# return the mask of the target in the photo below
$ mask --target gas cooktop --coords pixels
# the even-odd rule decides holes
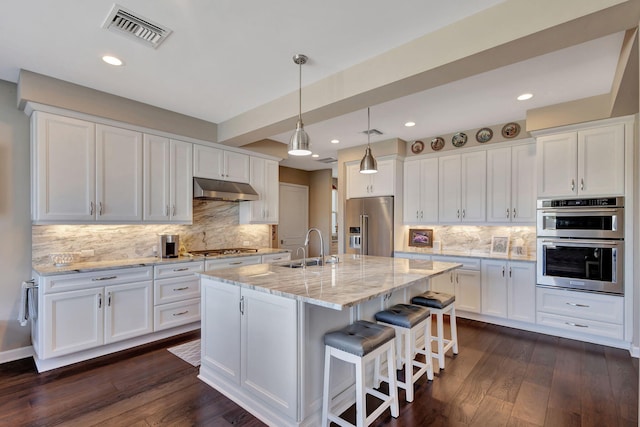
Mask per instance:
[[[190,251],[188,252],[194,255],[212,256],[233,254],[237,254],[256,253],[259,249],[251,248],[223,248],[221,249],[210,249]]]

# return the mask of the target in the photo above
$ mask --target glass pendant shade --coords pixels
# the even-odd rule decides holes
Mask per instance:
[[[313,154],[309,148],[310,144],[309,142],[310,140],[308,135],[305,131],[301,120],[298,120],[297,124],[296,129],[292,135],[289,144],[288,150],[288,154],[295,156],[303,156]]]
[[[378,172],[377,167],[377,162],[373,156],[371,152],[370,145],[370,110],[368,107],[367,111],[368,115],[368,120],[367,137],[368,141],[364,156],[361,161],[360,166],[360,173],[365,174],[372,174]]]

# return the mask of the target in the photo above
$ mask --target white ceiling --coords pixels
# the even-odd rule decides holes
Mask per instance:
[[[118,4],[174,31],[167,40],[156,50],[104,29],[102,25],[114,3],[107,0],[7,0],[0,19],[0,79],[16,82],[21,68],[217,123],[224,121],[296,90],[298,86],[298,69],[291,59],[295,53],[304,53],[311,59],[303,68],[303,86],[312,83],[416,38],[502,2],[498,0],[406,0],[400,3],[381,0],[325,0],[321,1],[261,0],[121,0]],[[372,127],[385,132],[382,137],[372,137],[372,142],[393,137],[409,140],[523,119],[528,109],[609,92],[622,42],[622,34],[617,34],[372,107],[371,112]],[[312,140],[312,149],[322,157],[336,156],[337,149],[366,143],[366,136],[358,133],[366,128],[366,109],[324,122],[305,126]],[[282,164],[310,170],[328,167],[308,158],[290,159]],[[107,53],[125,60],[125,67],[115,68],[104,64],[100,58]],[[518,103],[514,97],[525,91],[534,92],[533,100]],[[289,133],[271,136],[275,141],[288,142]],[[413,129],[402,126],[408,119],[418,123]],[[329,144],[332,138],[340,138],[341,144]]]

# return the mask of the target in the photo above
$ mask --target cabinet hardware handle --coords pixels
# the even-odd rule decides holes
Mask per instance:
[[[94,213],[94,203],[92,202],[90,202],[90,215],[93,215]]]
[[[462,218],[465,218],[466,214],[466,210],[464,208],[462,211]]]
[[[102,308],[102,294],[98,294],[98,308]]]
[[[459,276],[460,275],[456,274],[456,284],[460,283],[459,282]]]
[[[416,214],[416,219],[419,219],[419,212],[417,209]]]
[[[568,305],[576,307],[587,308],[591,306],[583,304],[568,302],[566,302],[566,305]]]
[[[516,210],[517,209],[513,208],[513,218],[516,218],[517,214],[516,216]]]
[[[175,272],[187,271],[188,269],[188,267],[183,267],[185,268],[176,268],[172,270]]]
[[[574,191],[575,187],[575,181],[573,178],[571,181],[571,191]]]
[[[453,283],[453,272],[451,272],[450,275],[450,283]]]
[[[457,218],[460,218],[460,209],[458,209],[457,212]]]
[[[278,258],[274,258],[271,260],[276,261],[280,260],[283,258],[281,257],[276,257]]]
[[[505,267],[502,267],[502,276],[505,277]]]
[[[230,265],[238,265],[242,264],[242,261],[237,261],[239,262],[232,262],[228,264]]]
[[[579,324],[572,322],[565,322],[566,325],[582,328],[588,328],[589,326],[587,325]]]
[[[106,276],[104,277],[96,278],[92,278],[92,281],[101,281],[115,279],[119,276]]]
[[[190,311],[188,310],[185,311],[171,314],[173,315],[171,316],[180,316],[188,313]]]
[[[169,216],[169,210],[168,205],[165,205],[164,217],[165,216]]]
[[[423,219],[423,212],[421,209],[420,214],[420,219]]]
[[[506,217],[509,218],[510,212],[509,208],[507,208],[506,211]]]
[[[581,188],[579,189],[584,190],[584,178],[581,178]]]
[[[103,206],[102,202],[99,202],[99,206],[98,215],[102,216],[103,214]]]
[[[512,269],[510,266],[509,271],[509,276],[511,279],[512,275]]]
[[[108,294],[107,302],[107,306],[111,307],[112,295],[110,291]]]
[[[173,291],[180,291],[189,289],[189,288],[187,285],[186,287],[174,288],[173,287]]]
[[[239,307],[242,316],[243,314],[244,316],[244,296],[240,298]]]

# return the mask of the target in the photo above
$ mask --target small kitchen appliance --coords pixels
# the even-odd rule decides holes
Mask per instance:
[[[165,234],[159,234],[159,254],[161,258],[175,258],[179,256],[179,235]]]

